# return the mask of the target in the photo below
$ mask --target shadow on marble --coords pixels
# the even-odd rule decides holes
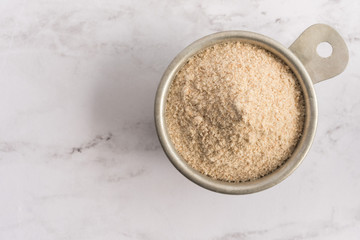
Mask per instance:
[[[162,74],[154,65],[154,57],[159,54],[158,49],[154,47],[153,51],[148,49],[144,55],[140,49],[147,47],[146,44],[141,48],[141,44],[137,48],[128,45],[121,53],[111,57],[103,57],[99,63],[99,74],[96,86],[94,90],[93,105],[92,114],[94,127],[107,133],[103,135],[111,135],[116,148],[124,153],[136,151],[162,151],[156,134],[153,113],[155,93]]]

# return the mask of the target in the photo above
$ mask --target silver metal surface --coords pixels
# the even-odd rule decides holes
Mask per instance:
[[[213,34],[202,38],[191,44],[178,54],[165,71],[158,88],[155,101],[155,121],[158,136],[165,153],[174,166],[187,178],[197,184],[207,189],[217,192],[229,194],[247,194],[260,191],[276,185],[290,175],[300,164],[309,150],[315,135],[317,120],[317,103],[312,80],[305,66],[295,54],[283,45],[272,39],[256,33],[244,31],[227,31]],[[205,48],[226,41],[237,41],[246,42],[260,46],[270,51],[283,60],[292,70],[298,79],[305,97],[306,115],[303,134],[297,146],[292,155],[283,165],[273,172],[257,180],[247,182],[235,183],[227,182],[214,179],[198,172],[189,166],[186,162],[176,151],[169,136],[166,125],[165,116],[166,103],[168,91],[172,81],[178,72],[191,56]],[[297,56],[302,52],[296,47],[295,47]]]
[[[301,61],[307,70],[314,84],[333,77],[343,72],[348,62],[349,56],[348,50],[344,41],[337,31],[325,24],[315,24],[306,29],[295,41],[289,48]],[[318,45],[323,42],[328,42],[332,47],[332,55],[326,58],[323,58],[317,54],[316,49]]]

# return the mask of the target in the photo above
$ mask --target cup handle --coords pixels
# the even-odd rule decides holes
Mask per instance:
[[[348,49],[343,39],[337,31],[328,25],[322,24],[315,24],[306,29],[294,42],[289,48],[301,61],[307,70],[314,84],[333,77],[343,72],[348,62],[349,56]],[[328,42],[332,47],[332,53],[329,57],[323,58],[317,54],[317,46],[323,42]]]

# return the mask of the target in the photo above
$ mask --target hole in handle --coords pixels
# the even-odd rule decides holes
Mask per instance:
[[[323,58],[327,58],[331,56],[333,51],[333,49],[331,45],[327,42],[322,42],[320,43],[319,43],[316,49],[318,55]]]

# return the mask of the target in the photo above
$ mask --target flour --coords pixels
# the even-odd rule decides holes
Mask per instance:
[[[272,172],[285,162],[291,155],[301,136],[303,128],[305,111],[304,98],[298,81],[288,66],[280,59],[265,49],[251,44],[238,42],[225,42],[208,48],[191,57],[177,74],[171,85],[167,99],[166,110],[166,118],[167,128],[171,139],[177,151],[191,167],[202,173],[218,180],[234,182],[241,182],[255,180]]]

